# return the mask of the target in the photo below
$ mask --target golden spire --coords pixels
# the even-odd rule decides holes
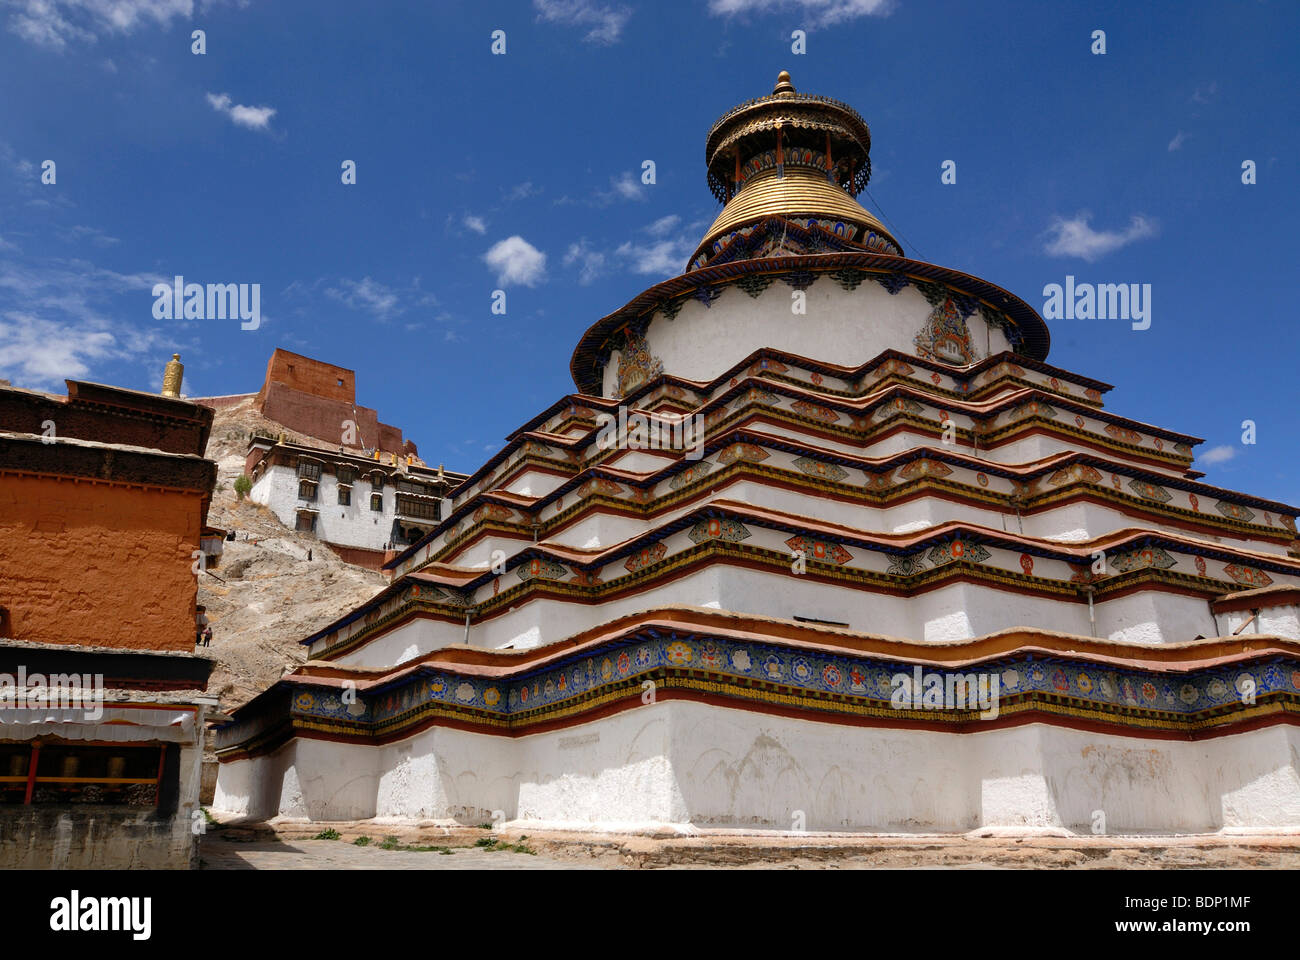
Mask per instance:
[[[787,71],[782,70],[771,94],[744,102],[723,114],[710,130],[706,139],[707,176],[711,191],[725,205],[688,262],[687,271],[708,265],[737,241],[751,245],[746,253],[734,250],[726,256],[766,257],[795,254],[797,246],[773,248],[748,239],[743,228],[773,218],[783,219],[803,231],[814,230],[812,245],[827,241],[839,247],[896,256],[903,252],[884,225],[854,199],[869,181],[871,136],[867,123],[853,107],[831,98],[797,92]]]
[[[171,361],[166,364],[165,369],[161,394],[166,397],[179,398],[183,377],[183,365],[180,361],[179,353],[174,353]]]

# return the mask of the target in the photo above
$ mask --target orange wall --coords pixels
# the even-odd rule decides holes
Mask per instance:
[[[262,393],[264,398],[268,385],[274,382],[280,382],[294,389],[320,397],[350,404],[355,402],[355,375],[353,371],[331,364],[276,349],[270,359]]]
[[[98,483],[9,474],[0,478],[0,606],[6,608],[2,632],[11,638],[33,642],[90,644],[123,648],[193,650],[197,579],[191,571],[191,552],[198,548],[203,499],[199,493],[165,492]]]

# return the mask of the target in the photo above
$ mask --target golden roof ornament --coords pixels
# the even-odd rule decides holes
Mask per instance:
[[[168,361],[165,368],[161,395],[165,397],[179,398],[182,385],[184,368],[178,353],[174,353],[172,360]]]
[[[783,219],[803,230],[819,228],[849,247],[889,255],[902,255],[902,248],[882,223],[855,200],[870,179],[870,130],[865,120],[851,106],[828,97],[799,93],[787,71],[782,70],[770,95],[749,100],[727,111],[711,128],[706,139],[707,178],[711,190],[724,207],[687,263],[688,272],[708,264],[734,242],[742,229],[773,217]],[[783,247],[755,255],[772,256],[794,252]]]

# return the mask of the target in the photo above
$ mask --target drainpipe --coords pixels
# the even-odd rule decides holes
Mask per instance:
[[[1097,636],[1094,603],[1095,588],[1091,585],[1085,587],[1088,600],[1088,608],[1091,636],[1096,639]]]
[[[1206,598],[1207,606],[1211,616],[1213,625],[1213,631],[1212,636],[1219,636],[1221,635],[1216,613],[1214,610],[1214,598]]]
[[[469,646],[469,631],[471,616],[473,612],[473,607],[467,607],[465,614],[464,639],[464,644]]]

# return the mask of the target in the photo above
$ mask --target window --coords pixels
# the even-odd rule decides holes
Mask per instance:
[[[357,474],[356,468],[350,465],[338,465],[337,470],[338,483],[342,484],[351,485],[355,482]]]
[[[164,777],[176,778],[176,770],[168,771],[165,762],[166,748],[159,745],[141,746],[86,746],[55,741],[41,744],[13,743],[0,746],[0,805],[23,804],[107,804],[149,808],[160,806]]]
[[[381,512],[383,511],[383,497],[382,493],[373,493],[370,498],[370,511]]]
[[[370,475],[370,482],[373,490],[378,491],[383,489],[385,481],[385,476],[381,471],[376,471]]]
[[[337,379],[337,386],[341,387],[344,385],[342,379]]]
[[[350,505],[351,501],[351,491],[350,487],[342,485],[338,487],[338,504],[346,506]]]
[[[316,516],[314,513],[307,511],[300,511],[297,513],[295,529],[299,532],[315,533]]]
[[[314,501],[316,497],[316,485],[312,480],[300,480],[298,494],[299,498],[305,500]]]
[[[440,519],[441,500],[424,500],[402,494],[398,494],[396,498],[396,510],[398,515],[411,518],[436,521]]]
[[[321,472],[321,465],[318,461],[300,460],[297,467],[298,476],[303,479],[318,480]]]

